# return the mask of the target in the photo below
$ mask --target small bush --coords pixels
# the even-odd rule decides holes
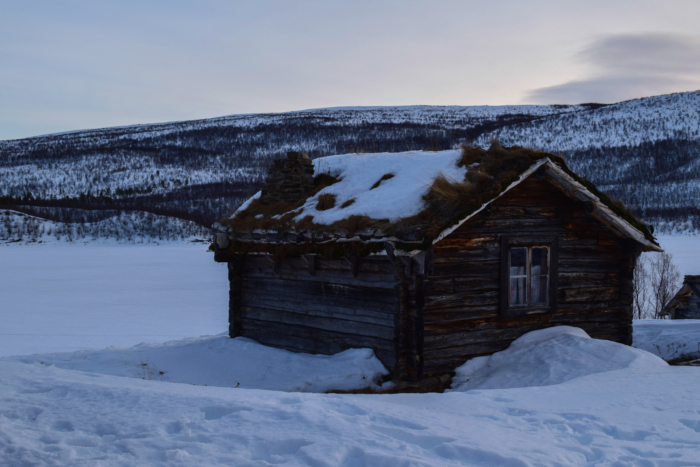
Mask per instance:
[[[324,211],[333,208],[335,205],[336,199],[336,195],[332,194],[323,194],[318,196],[318,202],[315,208],[320,211]]]
[[[384,175],[369,189],[371,190],[376,188],[379,187],[382,181],[390,179],[394,177],[394,174],[390,173]]]

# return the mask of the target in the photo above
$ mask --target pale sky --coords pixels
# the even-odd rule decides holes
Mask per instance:
[[[700,89],[700,0],[616,0],[366,1],[222,1],[210,0],[188,1],[68,1],[10,0],[0,2],[0,140],[79,129],[214,117],[242,113],[279,112],[324,107],[374,105],[483,105],[612,102],[638,97]]]

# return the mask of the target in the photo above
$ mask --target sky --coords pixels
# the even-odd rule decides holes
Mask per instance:
[[[197,119],[244,113],[264,113],[339,106],[386,105],[472,105],[610,103],[639,97],[700,89],[700,3],[696,0],[561,0],[421,1],[416,0],[252,1],[134,1],[33,0],[0,2],[0,141],[63,131],[143,123]]]

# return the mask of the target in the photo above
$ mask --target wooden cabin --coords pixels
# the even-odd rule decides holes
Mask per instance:
[[[684,282],[680,289],[664,308],[663,313],[671,319],[700,319],[700,275],[685,275]]]
[[[470,147],[450,151],[344,155],[321,158],[312,162],[296,152],[274,163],[264,190],[246,202],[232,217],[214,224],[215,260],[227,263],[230,282],[229,336],[246,336],[263,344],[301,352],[332,354],[351,348],[372,348],[397,381],[417,381],[448,375],[468,359],[504,350],[515,339],[528,332],[555,325],[579,326],[592,337],[632,344],[632,277],[636,259],[642,251],[661,251],[651,232],[628,212],[571,171],[560,157],[517,147],[505,149],[496,144],[488,150]]]

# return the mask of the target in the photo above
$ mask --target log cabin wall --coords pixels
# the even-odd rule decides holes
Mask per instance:
[[[515,339],[530,331],[556,325],[568,325],[580,327],[592,337],[631,344],[632,326],[631,290],[633,268],[641,249],[635,242],[617,237],[605,226],[585,211],[583,205],[573,200],[548,182],[533,175],[493,203],[488,216],[478,214],[434,246],[432,264],[427,265],[423,283],[424,303],[420,311],[424,327],[422,338],[422,375],[426,377],[449,373],[469,359],[503,350]],[[550,313],[535,315],[505,316],[499,315],[501,298],[501,240],[502,236],[531,237],[555,237],[558,243],[558,266],[556,294],[556,309]]]
[[[276,261],[269,255],[247,255],[230,258],[228,263],[230,284],[229,331],[231,337],[242,336],[251,338],[263,344],[295,351],[332,354],[351,348],[373,348],[377,356],[394,375],[403,376],[398,369],[397,357],[399,341],[406,339],[398,333],[406,327],[407,288],[398,275],[396,266],[385,256],[353,257],[338,259],[328,259],[320,256],[310,255]]]

